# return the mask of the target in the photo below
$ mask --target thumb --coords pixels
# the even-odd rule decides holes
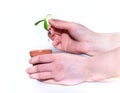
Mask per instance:
[[[58,29],[70,30],[72,25],[71,22],[63,21],[64,20],[53,19],[49,19],[49,24],[54,27]]]

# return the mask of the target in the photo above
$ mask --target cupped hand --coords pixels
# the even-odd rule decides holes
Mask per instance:
[[[49,27],[49,34],[50,32],[49,36],[53,42],[54,47],[60,50],[63,50],[68,52],[80,54],[82,53],[92,56],[100,54],[113,49],[118,47],[119,44],[120,46],[120,42],[118,45],[118,41],[119,42],[117,38],[115,39],[113,39],[117,36],[112,34],[98,33],[94,32],[86,27],[82,25],[77,23],[64,21],[55,19],[50,19],[49,22],[50,26]]]
[[[58,49],[63,50],[65,51],[79,54],[80,53],[85,53],[89,51],[89,43],[91,39],[91,36],[95,35],[93,34],[95,33],[89,30],[89,29],[82,25],[76,23],[64,21],[60,20],[53,19],[49,20],[50,27],[49,28],[50,33],[49,36],[52,40],[53,41],[53,45]]]

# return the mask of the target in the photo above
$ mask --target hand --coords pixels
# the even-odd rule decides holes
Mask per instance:
[[[78,84],[83,82],[100,81],[106,79],[108,79],[114,77],[119,77],[120,75],[120,57],[119,59],[120,52],[120,48],[118,48],[111,51],[104,53],[104,54],[92,57],[86,57],[70,54],[61,53],[55,54],[49,54],[41,55],[31,58],[30,63],[33,64],[39,63],[41,64],[37,65],[31,67],[27,69],[27,73],[28,73],[30,78],[39,80],[42,82],[54,84],[69,85],[73,85]]]
[[[87,54],[91,56],[100,54],[113,49],[118,47],[119,45],[120,47],[120,41],[119,43],[120,37],[120,33],[119,36],[117,32],[117,34],[104,34],[96,33],[92,31],[84,26],[83,25],[71,22],[64,21],[60,20],[53,19],[49,20],[50,27],[49,28],[50,33],[49,36],[52,40],[53,41],[53,45],[58,49],[73,53],[77,53],[78,54],[83,53]]]
[[[31,58],[30,61],[31,64],[35,64],[40,63],[39,65],[35,65],[27,69],[27,73],[28,73],[30,78],[40,80],[42,82],[56,84],[69,85],[73,85],[78,84],[82,82],[87,81],[91,75],[88,65],[89,58],[85,58],[81,56],[69,54],[61,53],[57,53],[59,54],[49,54],[41,55],[34,57]]]
[[[115,49],[114,49],[101,55],[95,56],[91,58],[91,63],[89,65],[91,72],[93,73],[91,78],[90,81],[98,81],[102,80],[116,77],[120,77],[120,47]]]

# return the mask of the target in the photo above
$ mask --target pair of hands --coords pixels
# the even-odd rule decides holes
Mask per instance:
[[[28,73],[30,78],[36,79],[41,81],[42,82],[50,83],[54,84],[71,85],[80,84],[78,83],[89,81],[97,81],[108,78],[113,77],[118,75],[119,73],[116,68],[117,62],[115,64],[113,55],[120,50],[120,49],[116,47],[119,47],[118,38],[113,36],[113,34],[104,34],[96,33],[92,31],[84,26],[76,23],[59,20],[58,20],[53,19],[49,20],[50,25],[49,29],[50,33],[49,36],[53,42],[54,47],[60,50],[63,50],[70,53],[63,53],[49,54],[41,55],[34,57],[31,58],[29,62],[32,64],[40,63],[41,64],[37,65],[31,67],[27,69],[27,73]],[[75,54],[82,54],[83,53],[88,55],[91,57],[86,57]],[[111,67],[114,65],[116,67]],[[75,53],[73,54],[69,54],[71,53]]]

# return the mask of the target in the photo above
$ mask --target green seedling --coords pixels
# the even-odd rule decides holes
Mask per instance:
[[[48,14],[44,19],[40,20],[35,23],[35,25],[36,27],[39,23],[44,22],[44,28],[47,32],[48,30],[48,24],[49,26],[48,22],[49,16],[51,19],[52,15],[50,14]]]

